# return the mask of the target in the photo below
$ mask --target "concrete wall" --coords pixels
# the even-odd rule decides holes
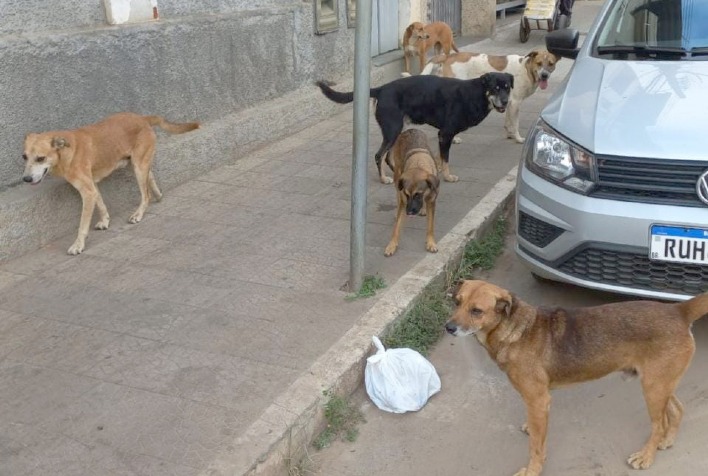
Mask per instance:
[[[64,234],[75,233],[79,218],[80,202],[77,193],[61,179],[47,180],[37,187],[18,185],[22,171],[22,144],[25,133],[81,126],[120,110],[162,115],[173,121],[201,120],[203,129],[181,136],[159,135],[155,167],[158,180],[165,190],[274,139],[320,120],[335,110],[337,106],[323,99],[311,82],[319,78],[352,80],[354,29],[347,29],[345,0],[339,0],[339,31],[320,36],[314,34],[314,9],[312,0],[173,0],[159,2],[161,21],[119,26],[107,26],[102,0],[4,0],[0,5],[0,62],[3,66],[0,78],[0,148],[4,156],[0,162],[0,261],[42,245]],[[137,206],[138,196],[130,171],[124,169],[100,184],[112,216]]]
[[[462,24],[462,35],[477,36],[491,36],[494,34],[496,25],[496,0],[463,0],[461,16]]]

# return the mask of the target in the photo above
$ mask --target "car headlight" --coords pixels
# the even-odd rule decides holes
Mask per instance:
[[[553,182],[577,192],[587,194],[592,190],[595,184],[594,178],[595,158],[592,154],[573,144],[548,127],[540,120],[533,129],[525,145],[524,154],[527,166],[532,171]]]

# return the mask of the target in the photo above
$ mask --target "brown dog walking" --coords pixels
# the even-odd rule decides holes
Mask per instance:
[[[676,396],[675,391],[693,356],[695,348],[691,324],[708,313],[708,292],[681,303],[664,303],[653,301],[631,301],[592,307],[570,309],[534,307],[522,301],[505,289],[483,281],[463,281],[453,293],[457,308],[445,327],[450,334],[458,336],[475,335],[521,395],[527,407],[527,423],[521,428],[529,434],[529,464],[515,476],[539,476],[546,457],[546,439],[551,398],[550,390],[562,386],[596,379],[617,371],[639,376],[651,422],[651,435],[644,446],[628,458],[629,465],[635,469],[646,469],[652,465],[657,449],[666,449],[673,445],[683,414],[683,406]]]
[[[84,250],[86,239],[95,207],[99,209],[99,220],[95,228],[101,230],[108,229],[110,217],[96,184],[116,170],[131,163],[140,189],[141,201],[137,209],[129,219],[129,223],[137,223],[141,221],[149,203],[151,190],[158,201],[162,196],[151,169],[156,143],[156,135],[152,127],[157,126],[170,133],[179,134],[199,128],[199,123],[173,124],[158,116],[143,116],[131,113],[121,113],[110,116],[98,123],[73,130],[63,130],[29,134],[25,137],[23,158],[25,162],[23,181],[34,185],[40,183],[47,173],[64,178],[80,193],[82,200],[82,211],[77,238],[67,252],[75,256]]]

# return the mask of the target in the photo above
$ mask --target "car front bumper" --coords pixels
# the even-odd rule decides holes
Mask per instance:
[[[516,251],[521,260],[536,274],[544,278],[566,282],[592,289],[664,300],[684,300],[708,289],[708,266],[691,265],[653,261],[649,259],[649,247],[650,225],[655,224],[701,227],[708,225],[708,208],[687,207],[629,202],[588,197],[562,188],[529,171],[522,162],[517,181],[516,212]]]

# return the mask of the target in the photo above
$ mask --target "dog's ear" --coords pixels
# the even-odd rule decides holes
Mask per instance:
[[[495,309],[497,313],[503,313],[506,317],[510,317],[513,312],[516,308],[516,304],[517,304],[515,296],[511,293],[507,293],[502,296],[497,298]]]
[[[533,60],[539,53],[539,51],[537,50],[533,50],[526,55],[526,56],[531,59]]]
[[[399,179],[397,183],[397,188],[399,191],[403,191],[406,187],[407,189],[408,184],[407,180],[402,177]]]
[[[480,76],[481,81],[482,80],[485,90],[489,90],[492,87],[490,73],[486,73]]]
[[[66,139],[61,137],[53,137],[51,141],[51,147],[57,150],[67,147],[71,146],[70,145]]]
[[[451,298],[456,302],[454,303],[459,304],[458,294],[459,294],[461,288],[464,283],[464,279],[460,279],[455,283],[454,283],[450,291],[446,294]]]
[[[430,189],[432,193],[437,194],[440,182],[438,177],[435,175],[430,175],[426,180],[427,184]]]

